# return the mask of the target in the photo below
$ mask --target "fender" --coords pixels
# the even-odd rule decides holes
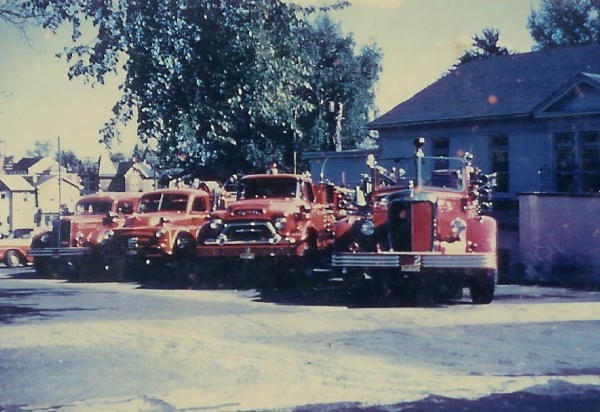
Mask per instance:
[[[497,248],[497,221],[491,217],[483,215],[468,220],[467,225],[467,242],[471,245],[474,252],[496,252]]]

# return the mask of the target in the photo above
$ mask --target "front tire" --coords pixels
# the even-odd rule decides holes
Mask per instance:
[[[475,304],[489,304],[493,301],[497,274],[497,270],[479,270],[472,274],[469,281],[469,288],[472,301]]]
[[[7,267],[12,268],[19,266],[22,262],[23,260],[19,252],[18,252],[14,250],[8,250],[5,255],[4,261]]]

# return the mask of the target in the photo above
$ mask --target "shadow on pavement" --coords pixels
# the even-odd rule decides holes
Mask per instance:
[[[596,387],[584,386],[578,386],[559,381],[546,385],[530,388],[524,391],[502,394],[494,394],[476,399],[460,399],[437,396],[431,396],[418,401],[381,406],[362,406],[358,403],[345,403],[322,405],[307,405],[292,409],[293,412],[399,412],[504,412],[510,411],[519,412],[564,412],[568,411],[587,412],[600,412],[600,389]]]
[[[78,292],[74,291],[39,289],[0,289],[0,323],[9,324],[21,319],[30,318],[38,318],[43,319],[58,316],[63,312],[95,310],[75,307],[47,308],[43,308],[21,303],[21,301],[30,297],[44,295],[44,296],[61,297],[76,295]]]

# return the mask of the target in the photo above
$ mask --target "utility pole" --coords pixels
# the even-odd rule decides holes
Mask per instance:
[[[338,152],[342,151],[341,131],[342,127],[343,113],[343,103],[337,103],[333,101],[329,101],[329,110],[331,113],[335,113],[335,131],[332,139],[334,144],[335,151]],[[337,106],[337,112],[336,109],[336,104]]]

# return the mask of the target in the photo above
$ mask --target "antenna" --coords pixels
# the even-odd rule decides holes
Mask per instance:
[[[61,224],[61,210],[62,198],[61,198],[62,170],[61,162],[62,158],[61,154],[61,150],[60,135],[57,139],[57,148],[58,170],[58,220],[57,243],[57,247],[60,248]]]

